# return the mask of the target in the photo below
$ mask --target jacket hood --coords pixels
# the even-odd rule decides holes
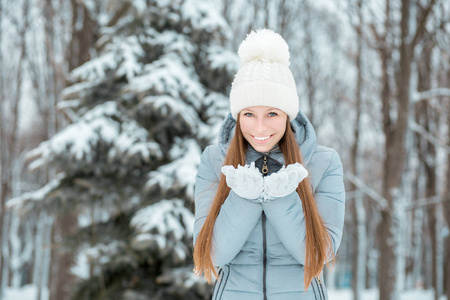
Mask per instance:
[[[308,164],[315,150],[317,144],[315,131],[312,125],[308,119],[303,113],[304,112],[299,111],[295,119],[290,122],[293,131],[298,145],[299,145],[304,165]],[[230,143],[234,135],[235,131],[236,121],[230,113],[224,120],[219,133],[218,143],[223,157],[225,156],[229,148]],[[259,153],[260,156],[262,153],[257,152],[250,146],[248,151]],[[284,157],[280,161],[284,162]]]

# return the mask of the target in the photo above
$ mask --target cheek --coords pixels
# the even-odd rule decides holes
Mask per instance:
[[[282,134],[284,134],[284,133],[286,129],[286,121],[282,121],[284,122],[279,122],[275,125],[276,131]]]
[[[251,125],[248,121],[244,119],[245,120],[244,122],[242,118],[240,121],[240,127],[243,134],[247,132],[248,132],[251,127]]]

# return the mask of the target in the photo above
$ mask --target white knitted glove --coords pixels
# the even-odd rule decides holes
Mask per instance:
[[[222,167],[221,171],[226,177],[226,182],[229,187],[238,195],[243,198],[259,203],[259,199],[262,193],[264,184],[263,177],[259,170],[255,166],[254,162],[249,165],[244,166],[238,165],[237,169],[233,167],[235,166],[227,165]]]
[[[291,164],[286,167],[283,166],[279,171],[268,176],[264,177],[264,189],[262,202],[268,202],[276,198],[283,197],[288,195],[295,191],[301,181],[308,176],[308,172],[303,165],[299,163],[294,163],[296,164]]]

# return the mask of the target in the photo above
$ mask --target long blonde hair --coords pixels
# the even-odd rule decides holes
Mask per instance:
[[[308,178],[305,178],[297,188],[297,192],[301,200],[305,218],[306,230],[306,256],[304,270],[304,278],[305,290],[308,288],[313,278],[317,276],[322,272],[324,263],[330,258],[334,259],[334,254],[332,251],[331,240],[319,213],[312,192]],[[204,274],[208,282],[211,282],[212,274],[218,279],[218,275],[213,265],[211,255],[212,237],[215,222],[222,205],[229,194],[230,190],[226,183],[225,176],[221,174],[216,194],[212,206],[204,224],[198,236],[194,249],[194,255],[195,273],[200,276]],[[231,142],[229,149],[224,161],[224,165],[232,165],[236,168],[239,164],[245,166],[248,143],[243,136],[240,127],[240,117],[238,113],[234,137]],[[288,117],[287,119],[286,130],[284,135],[279,142],[279,146],[284,156],[285,164],[302,163],[302,160],[299,147],[295,139]]]

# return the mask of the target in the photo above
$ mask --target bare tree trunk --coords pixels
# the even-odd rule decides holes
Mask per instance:
[[[63,74],[63,67],[57,63],[58,57],[62,57],[62,53],[58,52],[62,45],[56,47],[55,44],[61,41],[56,39],[63,37],[55,35],[55,16],[59,13],[55,13],[52,1],[47,1],[40,3],[40,9],[45,23],[44,40],[40,39],[35,42],[35,47],[44,47],[46,56],[34,58],[31,54],[28,58],[30,79],[32,84],[35,95],[36,104],[43,127],[41,134],[40,140],[47,140],[57,131],[58,123],[58,119],[56,113],[56,103],[61,91],[65,84],[65,80]],[[58,257],[54,251],[50,251],[49,245],[49,238],[45,236],[44,232],[54,233],[46,228],[50,226],[46,221],[45,226],[38,224],[34,244],[34,256],[32,281],[38,288],[38,299],[40,299],[43,288],[49,288],[50,292],[50,299],[52,299],[54,290],[51,286],[58,287],[58,280],[64,280],[71,277],[69,273],[68,276],[53,276],[53,272],[58,266],[57,262]],[[41,184],[45,184],[54,176],[55,170],[50,169],[42,171]],[[38,215],[37,219],[37,223],[47,220],[42,219],[42,215]],[[52,274],[49,279],[47,269],[52,270]],[[56,32],[63,32],[65,28],[58,28]],[[50,260],[48,258],[50,254],[53,256]]]
[[[264,24],[265,28],[269,28],[270,27],[269,25],[270,13],[269,0],[263,0],[265,1],[264,6],[265,16],[264,20]]]
[[[436,159],[436,151],[434,145],[426,140],[424,147],[420,149],[422,153],[422,161],[425,167],[424,169],[425,173],[424,179],[426,180],[425,198],[430,198],[436,196],[436,167],[435,163]],[[438,282],[437,271],[438,273],[437,264],[437,236],[438,232],[436,230],[436,205],[430,205],[427,209],[427,215],[429,231],[430,233],[432,265],[431,264],[432,275],[431,280],[433,288],[435,292],[435,300],[438,300]],[[430,109],[427,104],[427,102],[425,102],[421,110],[424,120],[425,129],[429,132],[429,123],[433,122],[430,118]]]
[[[3,72],[4,68],[3,61],[3,51],[0,51],[0,226],[3,227],[5,212],[6,190],[5,192],[6,172],[6,166],[3,164],[6,160],[5,156],[6,152],[5,145],[5,132],[6,124],[4,114],[4,109],[6,105],[6,101],[4,91],[4,83]],[[4,263],[3,254],[3,234],[1,229],[0,232],[0,300],[3,300],[4,296],[3,280],[3,276],[2,272]],[[3,2],[4,1],[0,0],[0,45],[4,44],[3,43]]]
[[[57,68],[55,60],[55,39],[54,18],[55,14],[53,5],[51,0],[45,0],[44,4],[41,9],[45,21],[44,44],[45,42],[46,55],[45,60],[49,69],[44,75],[46,79],[45,90],[46,101],[44,111],[44,120],[46,136],[45,138],[47,139],[54,135],[56,131],[56,112],[55,112],[58,95],[56,89],[56,72]],[[41,300],[43,288],[48,288],[52,292],[51,285],[54,281],[50,279],[50,286],[48,283],[49,281],[47,269],[57,267],[57,259],[48,261],[47,257],[51,248],[46,245],[48,241],[46,237],[47,229],[48,226],[46,213],[44,219],[40,218],[40,221],[43,222],[40,233],[39,240],[41,249],[40,253],[35,257],[40,260],[39,262],[39,276],[37,277],[38,295],[36,300]],[[45,182],[49,182],[56,171],[50,168],[46,170],[45,178]],[[66,277],[60,277],[55,280],[57,281],[64,280]],[[53,250],[53,255],[49,254],[52,256],[56,253]]]
[[[286,0],[280,0],[279,3],[279,10],[278,15],[280,19],[279,22],[279,26],[278,30],[280,34],[281,35],[285,37],[285,39],[289,39],[287,31],[287,25],[289,21],[290,17],[290,12],[288,6],[287,8]]]
[[[230,5],[232,0],[223,0],[222,3],[223,4],[222,11],[222,15],[228,23],[230,23],[231,5]]]
[[[354,191],[355,195],[353,202],[352,209],[353,219],[356,224],[356,230],[354,247],[353,266],[353,278],[352,285],[354,300],[358,300],[362,299],[362,293],[365,283],[365,265],[366,243],[366,224],[365,211],[362,194],[358,192],[357,187],[353,184],[351,184],[351,191]],[[363,83],[362,74],[362,44],[363,40],[362,35],[362,0],[358,1],[358,11],[359,23],[357,27],[355,28],[357,32],[357,55],[356,59],[357,79],[356,93],[355,97],[356,103],[356,118],[354,127],[353,142],[351,150],[351,172],[358,177],[360,176],[358,160],[359,154],[359,141],[361,125],[360,122],[362,95],[362,87]]]
[[[16,162],[19,154],[19,149],[18,145],[19,137],[19,108],[22,96],[23,69],[26,56],[26,32],[28,31],[29,23],[29,1],[24,1],[23,8],[23,13],[22,18],[24,22],[19,34],[21,36],[20,47],[20,55],[16,78],[14,82],[17,84],[16,88],[15,97],[11,100],[13,101],[11,117],[13,126],[11,128],[11,133],[9,142],[8,147],[8,151],[11,157],[10,172],[9,177],[11,181],[13,177],[12,174],[13,162]]]
[[[0,51],[0,228],[1,226],[0,233],[0,300],[3,300],[5,296],[5,287],[3,275],[3,270],[5,262],[3,252],[3,246],[6,241],[6,239],[3,234],[3,225],[5,221],[5,210],[6,196],[9,192],[7,182],[7,169],[6,162],[7,164],[6,133],[7,124],[4,111],[6,107],[6,95],[4,91],[4,70],[5,70],[3,62],[3,51]],[[3,21],[3,1],[0,0],[0,45],[3,45]]]
[[[412,211],[411,220],[411,246],[410,255],[406,257],[405,270],[406,283],[408,288],[416,286],[421,278],[423,245],[423,217],[424,209],[416,209]],[[422,179],[421,175],[423,166],[420,163],[414,171],[415,176],[413,182],[412,202],[416,202],[420,197],[420,193],[419,184]],[[414,140],[417,154],[418,152],[420,139],[416,133]],[[418,111],[415,109],[415,116],[418,120]]]
[[[72,11],[72,21],[71,25],[72,35],[66,54],[68,58],[68,69],[70,71],[91,59],[91,52],[97,37],[97,24],[95,20],[84,3],[76,0],[70,0]],[[73,253],[65,251],[61,247],[57,247],[52,253],[52,268],[50,282],[51,299],[60,300],[69,299],[70,295],[70,288],[73,284],[75,278],[71,273],[70,268],[74,262]],[[56,121],[56,112],[54,109],[61,91],[64,78],[58,77],[59,72],[54,72],[52,77],[48,78],[54,88],[47,93],[53,101],[47,108],[46,112],[48,125],[47,126],[48,138],[52,136],[57,129],[58,125]],[[67,215],[55,217],[51,241],[57,245],[59,241],[72,234],[77,223],[76,214],[70,211]],[[55,37],[53,27],[54,13],[51,1],[47,0],[47,4],[44,10],[47,22],[47,39],[50,44]],[[126,3],[116,14],[121,14],[127,10],[130,4]],[[54,70],[61,69],[61,66],[54,65]],[[116,22],[114,17],[110,22]],[[46,58],[51,61],[51,56]],[[49,174],[48,179],[53,176]]]
[[[405,137],[407,132],[410,102],[410,92],[411,64],[415,47],[423,35],[427,19],[435,1],[431,0],[426,8],[421,9],[421,18],[417,24],[414,36],[410,36],[410,12],[412,3],[407,0],[402,0],[400,28],[399,73],[395,80],[397,89],[396,122],[393,124],[389,102],[389,97],[384,98],[384,91],[390,91],[383,79],[383,111],[385,142],[385,151],[386,155],[384,163],[383,188],[383,195],[389,202],[388,208],[381,212],[382,220],[380,226],[380,248],[379,271],[380,299],[399,299],[397,277],[399,260],[396,253],[399,248],[399,236],[398,227],[402,225],[398,218],[400,211],[397,201],[402,197],[399,193],[402,182],[402,176],[406,155]],[[383,73],[386,78],[387,73],[383,62]]]
[[[446,220],[447,227],[450,227],[450,151],[447,154],[447,159],[446,182],[444,191],[443,195],[444,217]],[[445,249],[446,271],[444,275],[445,282],[444,283],[445,294],[447,297],[447,299],[450,299],[450,236],[447,236],[445,243]],[[449,129],[450,125],[450,114],[447,112],[447,126]],[[450,83],[450,69],[447,73],[447,87]],[[450,101],[448,101],[447,105],[448,109],[446,112],[450,111]],[[448,130],[448,143],[450,143],[450,130]]]
[[[434,144],[429,141],[422,141],[418,150],[419,156],[419,161],[423,163],[425,175],[424,180],[426,181],[425,194],[425,198],[430,198],[436,196],[436,150]],[[429,232],[430,230],[432,266],[431,264],[432,276],[432,286],[435,292],[435,300],[439,298],[437,256],[437,236],[438,232],[436,230],[436,210],[437,206],[431,204],[427,209]],[[419,63],[419,69],[418,92],[431,90],[431,52],[434,46],[430,42],[424,45]],[[432,108],[430,108],[427,101],[423,101],[417,106],[419,117],[418,123],[427,131],[430,132],[430,128],[436,128],[437,123],[433,115]]]
[[[12,84],[10,92],[11,98],[8,102],[5,94],[2,94],[2,106],[1,117],[2,121],[1,140],[2,147],[0,165],[1,163],[1,199],[0,226],[2,227],[0,231],[0,267],[0,289],[4,290],[7,279],[4,275],[9,276],[3,272],[6,270],[5,257],[9,252],[8,243],[8,237],[4,235],[9,233],[9,226],[5,226],[5,205],[7,197],[11,196],[13,184],[13,169],[18,157],[19,128],[19,107],[22,96],[23,67],[26,55],[26,34],[29,24],[29,1],[24,1],[23,4],[22,18],[23,22],[14,22],[21,28],[16,28],[20,37],[19,46],[19,58],[16,73],[9,74],[8,78]],[[5,86],[4,78],[2,73],[2,85]],[[6,108],[10,110],[6,113],[2,110]],[[6,132],[3,128],[7,128]],[[0,293],[0,298],[3,296]]]
[[[396,272],[390,270],[390,266],[394,261],[395,256],[390,245],[386,243],[388,238],[392,239],[390,230],[392,225],[392,218],[388,209],[381,212],[381,218],[380,227],[378,231],[379,237],[379,246],[380,252],[378,277],[380,292],[379,300],[388,299],[392,299],[390,295],[394,289],[393,280]],[[386,0],[385,21],[385,31],[384,35],[379,43],[384,46],[380,49],[381,60],[382,64],[382,91],[381,95],[382,101],[383,129],[385,136],[385,149],[389,149],[390,143],[392,138],[390,138],[392,122],[390,117],[391,103],[391,90],[388,69],[391,59],[391,49],[387,46],[388,39],[387,35],[390,31],[391,24],[390,23],[390,1]],[[391,200],[391,197],[386,197],[386,178],[389,173],[387,172],[388,150],[385,150],[386,154],[384,167],[383,190],[385,199]],[[393,203],[389,203],[390,208]],[[388,260],[385,262],[382,260]]]
[[[69,72],[92,58],[90,52],[97,38],[97,25],[95,21],[92,17],[84,2],[75,0],[70,0],[72,8],[72,36],[67,54],[67,56],[69,63]],[[127,8],[131,5],[127,2],[124,6]],[[77,24],[82,24],[81,28],[77,28]],[[115,24],[111,24],[112,27]]]
[[[307,99],[310,109],[308,117],[310,121],[313,126],[318,124],[315,124],[315,107],[314,107],[316,95],[316,75],[314,69],[315,66],[317,66],[315,48],[314,50],[313,34],[311,26],[310,17],[310,4],[306,1],[304,1],[303,5],[305,12],[305,17],[303,17],[303,23],[305,39],[304,41],[304,45],[306,49],[307,59],[305,59],[306,75],[306,84],[308,96],[307,95],[308,99]]]
[[[423,232],[424,214],[424,210],[420,209],[417,209],[414,214],[413,231],[414,229],[413,238],[413,254],[411,260],[411,266],[412,272],[411,276],[412,278],[413,288],[418,282],[423,280],[422,277],[422,272],[423,261],[422,259],[424,251]]]
[[[43,248],[38,256],[42,261],[40,265],[40,272],[38,288],[38,300],[40,300],[42,289],[48,287],[50,294],[50,299],[66,299],[68,295],[68,291],[67,286],[74,282],[70,270],[70,266],[73,261],[71,255],[63,254],[59,256],[58,249],[51,251],[49,250],[54,248],[49,246],[52,242],[61,238],[56,231],[65,232],[64,224],[56,222],[47,223],[47,220],[59,220],[53,216],[45,217],[45,224],[40,232],[41,234],[40,244]],[[62,53],[56,53],[55,46],[57,39],[62,37],[56,35],[55,30],[56,12],[51,0],[45,0],[45,4],[42,8],[42,12],[45,20],[45,35],[46,55],[45,60],[49,68],[45,75],[46,79],[45,97],[47,102],[43,106],[45,130],[45,139],[48,139],[56,133],[58,129],[58,121],[56,107],[61,91],[66,82],[62,76],[62,66],[56,63],[55,57]],[[46,170],[45,181],[48,182],[55,176],[56,170],[50,168]],[[69,64],[75,58],[71,57]]]
[[[397,110],[396,114],[397,120],[395,124],[392,124],[390,109],[383,110],[385,123],[391,125],[384,127],[385,139],[385,155],[383,181],[383,197],[389,201],[388,208],[381,211],[380,236],[380,248],[379,271],[380,299],[399,299],[398,280],[398,260],[396,252],[399,247],[399,234],[397,225],[400,225],[397,216],[398,210],[397,206],[394,202],[399,197],[398,192],[400,188],[402,174],[406,156],[405,139],[408,121],[409,107],[409,95],[411,71],[411,49],[407,41],[409,33],[409,23],[410,5],[409,1],[403,0],[402,5],[400,60],[400,74],[397,78]]]

